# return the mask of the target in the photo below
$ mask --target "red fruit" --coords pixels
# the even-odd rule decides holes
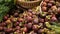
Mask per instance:
[[[3,27],[0,26],[0,30],[3,30]]]
[[[45,19],[40,19],[40,23],[41,21],[43,24],[44,20]]]
[[[32,16],[32,13],[28,12],[28,15],[31,16]]]
[[[50,8],[48,11],[48,13],[52,13],[53,12]]]
[[[38,18],[36,18],[32,21],[36,24],[38,24],[39,23]]]
[[[27,27],[27,24],[24,24],[24,27]]]
[[[17,33],[21,32],[19,31],[21,30],[16,30]]]
[[[12,32],[14,30],[11,28],[9,28],[5,31],[8,32]]]
[[[32,15],[32,18],[35,18],[36,16],[37,15]]]
[[[32,21],[32,17],[28,16],[27,19],[27,21]]]
[[[48,6],[51,7],[52,5],[52,3],[48,3]]]
[[[12,34],[14,33],[9,33]]]
[[[52,6],[51,8],[53,11],[57,9],[57,7],[56,6]]]
[[[52,21],[56,21],[58,19],[56,17],[52,17],[51,19]]]
[[[33,25],[33,28],[31,28],[35,31],[38,30],[38,26],[37,25]]]
[[[16,25],[19,25],[19,22],[16,22]]]
[[[60,13],[60,8],[59,9],[58,7],[57,12]]]
[[[23,18],[19,18],[18,20],[19,22],[23,22]]]
[[[14,23],[14,26],[16,26],[20,24],[21,23],[18,22]]]
[[[3,34],[5,34],[5,32],[0,33]]]
[[[5,23],[0,24],[3,26],[4,26],[7,24]]]
[[[19,30],[20,30],[20,26],[16,26],[16,29]]]
[[[45,22],[49,21],[47,20],[49,19],[45,18]]]
[[[44,2],[43,1],[42,6],[46,6],[45,7],[48,5],[46,4],[48,3]]]
[[[14,13],[15,18],[17,15],[18,17],[18,13]]]
[[[2,23],[0,23],[0,26],[2,26]]]
[[[17,22],[17,18],[11,18],[10,20],[13,22]]]
[[[32,23],[28,23],[27,26],[28,29],[32,28]]]
[[[25,32],[27,32],[28,31],[26,27],[24,27],[23,30]]]
[[[44,30],[43,29],[39,29],[38,32],[39,34],[44,32]]]
[[[8,24],[12,23],[11,22],[11,20],[9,19],[5,22]]]
[[[56,2],[53,0],[51,0],[48,2],[54,4]]]
[[[28,33],[31,34],[36,34],[38,33],[32,32]]]
[[[6,27],[3,28],[5,32],[7,29]]]
[[[6,16],[4,16],[4,20],[7,20],[9,18]]]
[[[37,14],[35,13],[37,12],[32,12],[33,15]]]
[[[44,0],[45,2],[49,2],[49,0]]]
[[[32,12],[32,9],[28,9],[28,12]]]
[[[52,17],[56,17],[55,14],[52,14],[51,18]]]
[[[42,7],[42,11],[46,11],[47,9],[47,7]]]

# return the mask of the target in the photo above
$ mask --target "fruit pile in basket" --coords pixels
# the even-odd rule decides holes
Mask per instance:
[[[10,10],[12,11],[10,11],[4,16],[2,21],[0,23],[0,34],[60,34],[60,3],[53,0],[43,0],[41,4],[41,8],[42,12],[41,14],[39,8],[40,6],[37,7],[32,9],[24,10],[24,11],[20,9],[19,10],[19,6],[17,9],[17,7],[13,9]]]

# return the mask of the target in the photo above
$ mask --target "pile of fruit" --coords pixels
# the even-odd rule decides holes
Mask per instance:
[[[2,21],[0,23],[0,34],[60,34],[60,3],[53,0],[43,0],[42,5],[41,3],[41,8],[42,12],[41,14],[39,10],[39,6],[36,8],[30,9],[23,11],[19,9],[18,10],[19,6],[18,8],[14,9],[13,9],[4,16]]]

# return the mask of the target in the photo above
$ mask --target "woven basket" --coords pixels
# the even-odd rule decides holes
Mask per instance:
[[[19,5],[25,8],[32,8],[37,6],[40,5],[41,0],[29,1],[24,1],[16,0],[18,5]]]

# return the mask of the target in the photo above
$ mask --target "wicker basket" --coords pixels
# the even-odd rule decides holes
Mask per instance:
[[[40,5],[41,0],[29,1],[24,1],[16,0],[18,5],[19,5],[25,8],[32,8],[37,6]]]

